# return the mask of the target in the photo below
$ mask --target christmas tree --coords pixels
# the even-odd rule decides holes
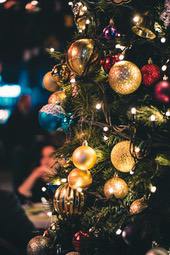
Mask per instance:
[[[65,254],[70,251],[76,251],[69,254],[114,254],[119,255],[148,254],[167,254],[170,247],[170,204],[168,187],[170,160],[170,100],[169,62],[170,52],[170,1],[156,0],[77,0],[68,3],[73,12],[76,27],[73,41],[69,43],[64,53],[49,50],[50,55],[56,59],[56,66],[44,76],[44,87],[53,93],[49,98],[48,103],[39,111],[39,119],[41,126],[50,132],[58,130],[66,132],[66,141],[63,147],[56,151],[56,162],[49,171],[47,188],[51,195],[49,201],[53,215],[53,223],[43,236],[36,237],[29,242],[28,249],[28,254]]]

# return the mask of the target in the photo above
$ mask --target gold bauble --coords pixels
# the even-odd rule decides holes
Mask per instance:
[[[142,79],[142,77],[140,69],[133,63],[129,61],[122,61],[115,63],[110,70],[109,75],[109,83],[112,88],[116,93],[124,95],[130,94],[137,90],[141,83]]]
[[[133,146],[130,141],[126,140],[125,140],[116,144],[113,148],[111,152],[111,161],[113,165],[118,171],[123,172],[129,172],[134,168],[135,164],[135,160],[131,153],[131,146]]]
[[[51,92],[55,92],[59,87],[60,84],[58,80],[58,77],[57,77],[53,75],[52,74],[51,72],[47,72],[44,76],[43,78],[43,82],[44,88]]]
[[[55,92],[50,96],[48,100],[48,104],[59,104],[64,103],[62,102],[66,99],[66,95],[64,89],[63,91],[59,91]]]
[[[128,193],[128,186],[126,182],[122,179],[118,177],[113,177],[113,178],[107,181],[104,186],[104,193],[107,199],[108,199],[114,196],[119,199],[122,199],[126,197]]]
[[[69,188],[69,184],[66,184],[62,185],[55,191],[53,205],[54,203],[54,208],[57,213],[65,215],[76,215],[81,213],[81,210],[84,205],[84,194],[81,192],[76,191],[78,190],[73,190],[70,186]]]
[[[146,200],[143,198],[139,199],[138,199],[133,202],[130,207],[130,214],[133,215],[141,213],[142,211],[148,207]]]
[[[78,169],[83,170],[88,170],[92,168],[93,168],[96,163],[97,159],[97,156],[95,150],[90,147],[86,145],[83,145],[79,147],[73,152],[72,159],[73,163]]]
[[[133,32],[140,37],[147,39],[154,40],[156,38],[156,34],[149,29],[145,27],[141,26],[133,26],[132,29]]]
[[[99,55],[95,46],[95,44],[94,40],[90,39],[81,39],[72,43],[68,51],[67,59],[68,65],[70,68],[76,75],[81,76],[85,75],[88,73],[92,72],[96,67],[99,57]]]
[[[86,188],[92,184],[92,176],[90,172],[91,171],[86,170],[85,172],[85,170],[81,170],[76,168],[77,169],[74,169],[69,173],[68,178],[68,182],[69,186],[73,189],[77,189],[80,188],[82,189]]]

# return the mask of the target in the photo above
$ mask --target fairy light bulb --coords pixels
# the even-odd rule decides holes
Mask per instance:
[[[50,210],[48,213],[47,211],[47,216],[50,217],[52,216],[52,212]]]
[[[137,108],[133,107],[131,109],[131,113],[132,115],[136,115],[137,110],[135,109]]]
[[[62,178],[61,181],[62,183],[66,183],[67,181],[67,179],[66,178]]]
[[[126,57],[122,54],[119,55],[119,60],[122,60]]]
[[[151,184],[150,185],[150,189],[151,193],[155,193],[157,189],[157,187]]]
[[[133,22],[137,25],[141,24],[143,20],[143,18],[138,14],[136,14],[133,18]]]
[[[164,37],[162,37],[160,41],[162,42],[160,43],[165,43],[166,42],[166,38]]]
[[[109,129],[106,125],[103,129],[104,132],[107,132]]]
[[[170,117],[170,110],[167,110],[165,114],[167,117]]]
[[[32,2],[31,0],[31,4],[35,6],[38,5],[38,1],[37,0],[33,0]]]
[[[151,122],[155,122],[156,120],[156,116],[154,114],[150,116],[150,120]]]
[[[130,173],[130,175],[134,175],[134,171],[132,170],[128,173]]]
[[[73,76],[70,80],[71,85],[72,84],[76,83],[76,80]]]
[[[89,23],[90,25],[90,20],[88,18],[86,21],[87,26]]]
[[[42,187],[42,191],[45,192],[46,192],[47,188],[46,190],[46,187]]]
[[[100,110],[102,106],[102,104],[101,103],[97,103],[95,107],[97,110]]]
[[[103,137],[104,141],[107,141],[109,139],[107,138],[109,137],[105,136]]]
[[[52,53],[56,50],[55,49],[51,47],[50,50],[51,54]]]
[[[87,11],[87,6],[83,6],[82,10],[85,12]]]
[[[167,65],[163,65],[161,69],[163,70],[161,71],[166,71],[167,69]]]
[[[73,2],[71,1],[69,1],[68,4],[69,6],[73,6]]]
[[[117,229],[116,234],[116,235],[120,235],[122,232],[122,230],[121,229]]]

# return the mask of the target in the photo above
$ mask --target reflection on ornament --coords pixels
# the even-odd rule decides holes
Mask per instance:
[[[49,244],[50,240],[46,237],[40,235],[35,237],[30,240],[27,246],[27,254],[30,255],[44,255],[48,253],[49,251]]]
[[[51,104],[47,104],[40,109],[39,114],[39,122],[41,126],[41,127],[50,132],[58,130],[62,130],[67,131],[71,123],[71,118],[68,116],[66,114],[62,107],[58,105]]]
[[[67,58],[68,64],[70,68],[76,75],[81,76],[85,75],[93,71],[96,69],[96,65],[98,62],[98,53],[96,49],[94,40],[90,39],[81,39],[72,43],[69,49],[68,48],[68,53]]]
[[[144,85],[149,86],[153,84],[160,79],[161,74],[160,73],[160,68],[157,66],[153,64],[147,64],[143,66],[141,70],[143,79],[143,83]]]
[[[133,146],[130,141],[126,140],[118,143],[113,147],[111,154],[111,161],[113,165],[118,171],[123,172],[130,172],[135,166],[135,162],[134,158],[131,153],[131,148],[133,148]]]
[[[133,202],[130,207],[130,214],[133,215],[141,213],[142,211],[148,207],[146,200],[143,198],[139,199],[138,199]]]
[[[66,95],[64,90],[60,91],[58,91],[53,93],[49,98],[48,100],[48,104],[62,104],[66,98]]]
[[[109,83],[113,90],[118,93],[124,95],[130,94],[137,90],[140,85],[142,80],[142,76],[140,71],[138,67],[133,63],[129,61],[121,61],[116,63],[112,66],[112,67],[109,73]]]
[[[145,254],[148,255],[167,255],[170,253],[168,251],[163,248],[159,247],[156,247],[152,249]]]
[[[97,156],[95,150],[90,147],[86,145],[83,145],[79,147],[73,152],[72,159],[73,163],[78,169],[83,170],[88,170],[92,168],[93,168],[96,163],[97,159]]]
[[[78,252],[73,251],[66,254],[67,255],[80,255],[80,253]]]
[[[134,26],[133,25],[132,30],[137,36],[147,39],[154,40],[156,37],[156,35],[149,29],[145,27],[139,26]]]
[[[114,196],[119,199],[122,199],[126,197],[128,193],[128,186],[126,182],[122,179],[118,177],[114,177],[112,178],[105,183],[104,188],[104,193],[107,199],[108,199]]]
[[[84,197],[83,193],[76,191],[78,190],[72,190],[74,189],[70,188],[68,184],[63,184],[65,185],[61,185],[56,191],[54,195],[54,208],[57,213],[65,215],[76,215],[81,213],[81,210],[84,205]]]
[[[58,88],[56,79],[55,78],[51,73],[52,72],[48,72],[44,75],[43,80],[43,84],[45,88],[46,89],[51,92],[55,92]]]
[[[155,98],[159,101],[165,104],[169,104],[170,102],[170,82],[166,80],[164,80],[160,82],[156,85],[155,90]]]
[[[88,170],[84,171],[86,170],[82,170],[75,168],[77,169],[74,169],[70,172],[68,176],[68,180],[69,186],[73,189],[77,189],[81,188],[82,189],[86,188],[92,184],[92,177],[91,173]]]

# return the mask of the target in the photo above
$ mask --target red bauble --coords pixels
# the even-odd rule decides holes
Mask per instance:
[[[79,231],[75,234],[74,234],[72,242],[75,250],[78,252],[80,252],[81,248],[81,246],[82,242],[87,241],[85,240],[89,239],[89,234],[87,232]]]
[[[101,59],[101,62],[100,62],[103,68],[106,73],[110,73],[109,72],[111,68],[116,62],[120,61],[119,56],[120,58],[120,54],[117,54],[112,56],[108,56],[105,58]]]
[[[170,103],[170,82],[166,80],[164,80],[160,82],[156,85],[155,90],[155,98],[159,101],[163,103],[168,104]]]
[[[160,73],[160,68],[157,66],[153,64],[147,64],[143,66],[141,70],[143,78],[143,83],[145,86],[149,86],[153,84],[160,79],[161,74]]]

